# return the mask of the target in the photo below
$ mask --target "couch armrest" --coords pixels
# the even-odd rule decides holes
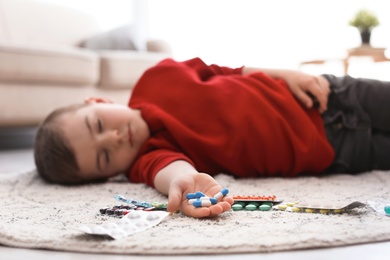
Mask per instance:
[[[92,51],[58,45],[24,44],[10,44],[0,43],[0,82],[25,82],[42,84],[53,83],[77,85],[80,84],[94,84],[98,81],[99,65],[98,55]]]
[[[101,67],[100,83],[99,87],[112,89],[119,88],[132,89],[135,84],[145,71],[146,70],[156,64],[160,61],[171,56],[169,53],[146,52],[130,51],[103,51],[99,52],[101,60],[100,68]]]

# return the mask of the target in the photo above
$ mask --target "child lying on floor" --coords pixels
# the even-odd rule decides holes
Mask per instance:
[[[348,76],[336,77],[331,75],[313,76],[296,71],[284,70],[259,69],[246,67],[232,68],[215,65],[206,65],[199,57],[182,63],[168,58],[146,71],[134,88],[128,106],[114,104],[105,98],[88,98],[85,103],[58,109],[52,112],[40,126],[37,133],[34,152],[36,165],[40,175],[49,182],[65,184],[77,184],[103,180],[125,172],[131,182],[145,183],[168,195],[168,210],[172,212],[179,210],[186,215],[199,218],[219,215],[231,208],[232,198],[227,196],[217,204],[209,207],[196,208],[188,204],[185,195],[199,191],[211,197],[222,189],[212,176],[222,172],[238,177],[262,177],[275,176],[292,177],[297,175],[336,172],[356,173],[376,169],[390,169],[390,161],[387,157],[390,151],[390,83],[366,79],[355,79]]]

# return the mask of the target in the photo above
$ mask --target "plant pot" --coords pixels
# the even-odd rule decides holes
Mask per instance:
[[[362,44],[370,45],[371,31],[369,30],[362,30],[364,31],[360,31],[361,38],[362,42]]]

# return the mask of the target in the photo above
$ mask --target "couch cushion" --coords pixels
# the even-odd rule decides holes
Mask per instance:
[[[91,51],[77,48],[57,46],[49,46],[37,45],[33,46],[4,44],[0,43],[0,81],[17,82],[44,83],[71,84],[77,85],[84,84],[94,84],[98,82],[99,74],[99,62],[97,54]]]
[[[81,42],[80,46],[84,48],[95,50],[138,50],[133,40],[134,36],[133,30],[131,25],[127,25],[99,34],[98,34]]]
[[[148,52],[126,51],[100,51],[101,63],[101,70],[100,87],[105,88],[123,88],[132,89],[135,84],[144,72],[144,71],[157,63],[163,59],[168,57],[172,54],[168,53],[154,53]]]

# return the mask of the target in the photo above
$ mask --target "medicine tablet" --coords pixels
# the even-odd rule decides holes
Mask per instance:
[[[296,207],[292,207],[291,210],[293,212],[301,212],[301,208]]]
[[[268,211],[272,208],[271,207],[270,205],[263,204],[259,206],[259,209],[262,211]]]
[[[344,210],[342,209],[335,209],[334,208],[333,213],[338,214],[343,213]]]
[[[243,205],[239,204],[233,204],[232,206],[232,210],[235,211],[243,210]]]
[[[269,205],[271,208],[273,205],[273,203],[271,202],[263,202],[262,205]]]
[[[282,210],[286,210],[287,209],[287,205],[278,205],[278,207],[277,205],[278,209]]]
[[[252,204],[249,204],[245,206],[245,209],[249,211],[252,211],[257,209],[257,206]]]
[[[385,213],[388,215],[390,214],[390,205],[386,205],[384,208]]]
[[[329,210],[327,209],[321,209],[318,211],[322,214],[328,214],[329,212]]]
[[[198,200],[194,202],[193,201],[193,206],[196,207],[204,207],[211,206],[212,204],[210,200]]]
[[[307,213],[313,213],[316,211],[314,209],[306,208],[305,211]]]

